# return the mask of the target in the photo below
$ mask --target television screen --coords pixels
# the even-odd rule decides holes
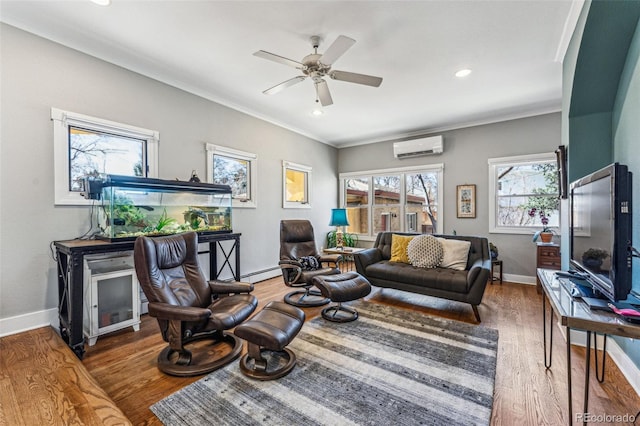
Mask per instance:
[[[594,288],[611,301],[617,301],[626,298],[631,288],[631,183],[630,174],[625,166],[616,163],[572,183],[571,190],[571,265],[582,272],[585,272]]]

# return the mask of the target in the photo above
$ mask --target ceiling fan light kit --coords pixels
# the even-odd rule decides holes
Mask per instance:
[[[323,77],[327,76],[333,80],[341,81],[375,87],[379,87],[382,82],[382,78],[368,75],[330,69],[333,63],[338,59],[354,44],[355,40],[341,34],[329,47],[324,54],[319,54],[317,50],[320,43],[320,36],[311,36],[311,44],[315,52],[304,57],[300,62],[268,52],[261,50],[253,54],[255,56],[299,69],[303,75],[293,77],[262,92],[269,95],[277,93],[302,81],[309,77],[313,80],[316,91],[316,101],[323,106],[333,105],[333,101],[326,81]]]

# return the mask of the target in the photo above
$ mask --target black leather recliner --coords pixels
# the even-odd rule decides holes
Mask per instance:
[[[284,298],[285,302],[295,306],[302,307],[320,306],[330,302],[329,298],[324,298],[318,290],[311,290],[312,285],[311,280],[314,276],[339,274],[338,263],[341,259],[341,255],[322,255],[318,253],[316,246],[313,227],[308,220],[282,220],[280,224],[280,259],[279,264],[281,268],[285,284],[298,290],[288,293]],[[318,269],[307,269],[303,266],[304,258],[314,257],[320,266]]]
[[[178,376],[191,376],[207,373],[225,365],[239,356],[242,349],[242,341],[234,335],[223,331],[230,329],[243,322],[253,313],[257,306],[257,299],[248,293],[253,290],[253,284],[237,282],[206,281],[199,266],[197,233],[192,232],[175,235],[151,238],[142,236],[137,238],[134,245],[134,258],[137,277],[149,302],[149,314],[157,319],[164,340],[170,344],[158,355],[158,368],[167,374]],[[204,353],[196,357],[184,345],[203,339],[211,339],[216,343],[225,342],[231,346],[231,351],[220,357],[210,358],[211,347],[202,347]]]

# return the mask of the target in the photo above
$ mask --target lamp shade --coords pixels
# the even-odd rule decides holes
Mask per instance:
[[[332,213],[331,218],[329,225],[330,226],[349,226],[349,223],[347,217],[346,209],[332,209]]]

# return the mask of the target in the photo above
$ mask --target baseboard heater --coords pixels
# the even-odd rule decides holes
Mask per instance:
[[[259,281],[265,280],[276,276],[280,274],[281,268],[278,266],[273,267],[251,272],[247,274],[242,274],[241,277],[242,280],[246,280],[252,283]],[[253,280],[250,278],[256,278],[259,277],[258,279]]]

